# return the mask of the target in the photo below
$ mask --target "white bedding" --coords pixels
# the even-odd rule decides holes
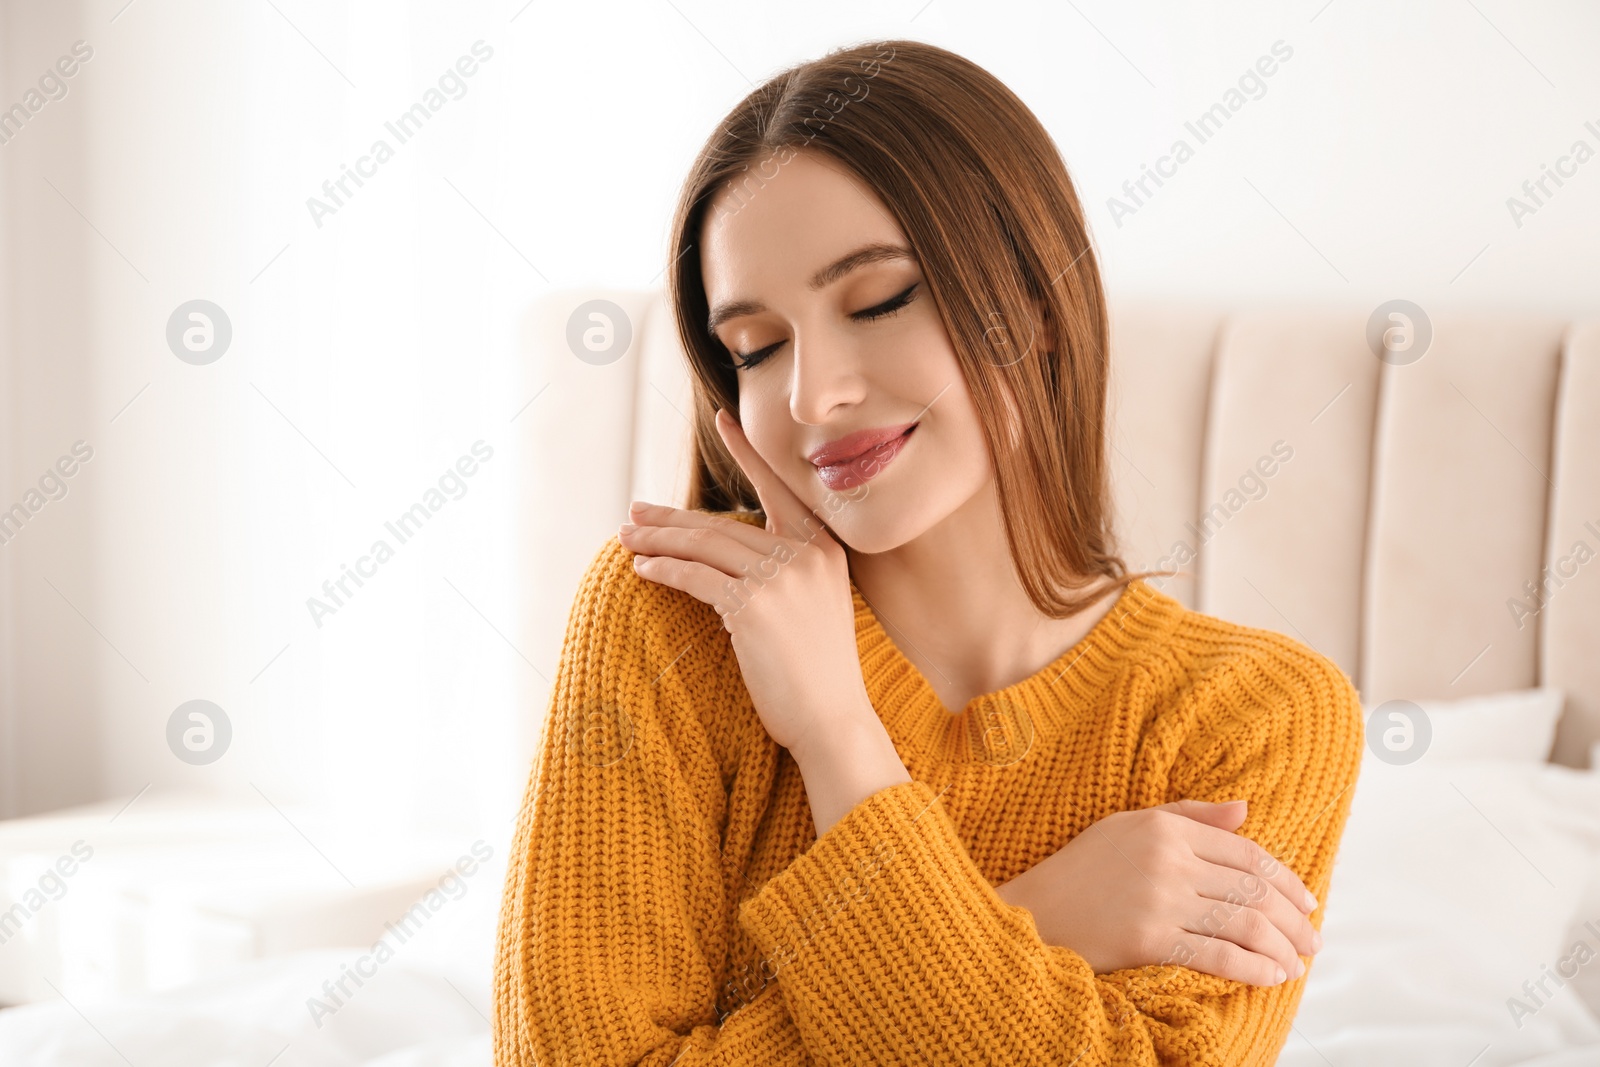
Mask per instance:
[[[1600,1022],[1579,994],[1600,989],[1600,935],[1600,902],[1600,774],[1529,761],[1429,761],[1406,766],[1364,765],[1326,903],[1325,947],[1315,961],[1279,1067],[1600,1067]],[[99,1001],[47,1002],[0,1011],[0,1064],[42,1067],[119,1067],[159,1063],[169,1067],[489,1067],[489,963],[496,893],[476,894],[456,931],[438,930],[433,951],[411,944],[318,1023],[307,1003],[368,949],[320,949],[259,961],[218,978],[161,993]],[[1596,955],[1577,966],[1578,974],[1518,1021],[1506,1003],[1564,958],[1584,938]]]
[[[491,1062],[487,977],[390,960],[357,988],[348,978],[344,987],[352,993],[329,1014],[315,1018],[307,1002],[314,996],[331,1005],[323,986],[363,953],[364,949],[306,951],[252,963],[221,978],[163,992],[94,1003],[43,1002],[0,1011],[0,1064],[36,1067],[118,1067],[152,1064],[174,1067],[487,1067]]]
[[[1293,1031],[1278,1062],[1283,1067],[1341,1067],[1388,1063],[1419,1067],[1600,1064],[1600,1023],[1579,996],[1577,982],[1558,984],[1548,976],[1566,958],[1579,976],[1600,971],[1600,936],[1581,925],[1587,919],[1600,929],[1600,775],[1544,763],[1478,760],[1390,766],[1371,759],[1364,765],[1328,892],[1324,947],[1313,963]],[[1544,979],[1545,991],[1523,988]],[[1513,1015],[1512,1000],[1528,1009]],[[1571,952],[1580,939],[1588,951]]]

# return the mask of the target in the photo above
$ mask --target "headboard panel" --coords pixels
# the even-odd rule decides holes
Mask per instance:
[[[1179,575],[1164,581],[1152,579],[1151,583],[1192,609],[1199,605],[1199,537],[1190,530],[1201,510],[1204,452],[1214,349],[1222,318],[1203,309],[1120,305],[1110,308],[1113,358],[1108,389],[1109,460],[1120,551],[1135,569],[1176,568]]]
[[[1551,319],[1435,317],[1433,347],[1415,364],[1385,366],[1374,483],[1362,687],[1373,701],[1405,696],[1436,697],[1477,694],[1538,684],[1537,626],[1516,627],[1506,605],[1541,568],[1550,500],[1549,472],[1562,324]]]
[[[1558,727],[1555,748],[1557,761],[1582,766],[1580,754],[1600,737],[1600,322],[1588,322],[1572,328],[1566,335],[1559,386],[1553,475],[1555,487],[1545,562],[1551,577],[1551,590],[1537,618],[1541,679],[1567,692],[1566,712]]]
[[[1438,314],[1427,354],[1405,365],[1384,363],[1366,346],[1367,312],[1301,308],[1239,314],[1163,303],[1121,301],[1112,306],[1110,461],[1122,552],[1132,568],[1179,566],[1180,575],[1159,587],[1203,612],[1288,634],[1323,652],[1352,676],[1369,704],[1396,696],[1442,697],[1545,684],[1563,687],[1569,700],[1552,760],[1583,767],[1600,732],[1600,322],[1574,327],[1550,317]],[[662,291],[654,290],[561,290],[533,302],[526,323],[528,395],[544,387],[518,430],[526,474],[530,597],[525,627],[530,645],[553,669],[577,579],[634,497],[683,504],[688,484],[689,380]],[[633,334],[628,349],[609,363],[579,358],[568,339],[572,316],[598,298],[617,304]],[[1519,629],[1509,606],[1548,562],[1562,583]]]
[[[1361,593],[1377,360],[1362,342],[1362,320],[1334,315],[1278,313],[1235,317],[1222,332],[1214,375],[1200,530],[1213,534],[1202,555],[1201,611],[1291,635],[1326,655],[1358,681]]]

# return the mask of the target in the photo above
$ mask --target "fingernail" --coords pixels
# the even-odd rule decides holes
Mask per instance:
[[[1304,899],[1304,908],[1308,913],[1316,910],[1318,906],[1316,898],[1307,890]]]
[[[1306,967],[1304,960],[1297,960],[1297,968],[1295,976],[1297,979],[1305,973]]]
[[[1314,930],[1312,939],[1313,951],[1320,951],[1323,946],[1324,942],[1323,938],[1319,931]]]
[[[623,523],[619,525],[619,533],[625,534],[630,533],[637,529],[636,524],[630,523]]]
[[[1276,969],[1276,984],[1282,984],[1286,979],[1286,974],[1281,966]]]

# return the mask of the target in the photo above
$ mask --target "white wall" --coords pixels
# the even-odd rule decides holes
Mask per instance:
[[[1579,0],[1186,4],[819,3],[754,16],[748,4],[649,0],[598,7],[537,2],[209,4],[193,0],[40,4],[0,4],[0,108],[11,106],[80,38],[95,54],[0,152],[0,421],[0,508],[10,507],[80,438],[95,454],[0,552],[0,813],[16,814],[173,784],[329,804],[353,818],[502,823],[518,796],[559,648],[523,646],[515,621],[524,598],[559,594],[518,583],[519,444],[540,412],[515,350],[517,317],[528,298],[558,287],[658,284],[673,199],[691,156],[726,110],[768,74],[841,43],[899,35],[930,40],[970,55],[1012,86],[1054,132],[1089,206],[1110,290],[1235,306],[1297,297],[1368,308],[1390,298],[1547,309],[1575,317],[1600,313],[1600,159],[1588,161],[1519,227],[1506,202],[1581,139],[1600,150],[1600,9]],[[431,522],[319,629],[305,604],[480,438],[496,452]],[[320,228],[306,205],[480,38],[494,56]],[[170,753],[163,732],[173,709],[194,697],[222,705],[235,727],[230,751],[211,766],[188,766]],[[206,367],[177,360],[163,338],[172,310],[195,297],[221,304],[234,324],[230,351]],[[1292,53],[1206,144],[1184,130],[1280,40]],[[1195,155],[1119,225],[1107,203],[1186,135]]]

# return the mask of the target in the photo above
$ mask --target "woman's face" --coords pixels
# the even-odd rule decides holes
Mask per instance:
[[[750,171],[777,175],[736,195],[723,189],[711,203],[701,235],[701,267],[716,338],[737,367],[739,421],[755,449],[792,491],[850,548],[868,554],[894,549],[919,536],[968,502],[993,478],[986,442],[952,345],[905,236],[883,202],[833,160],[801,150]],[[812,459],[815,450],[863,430],[894,430],[915,424],[905,437],[870,448],[857,458],[819,467]],[[852,254],[871,245],[905,250],[856,259]]]

